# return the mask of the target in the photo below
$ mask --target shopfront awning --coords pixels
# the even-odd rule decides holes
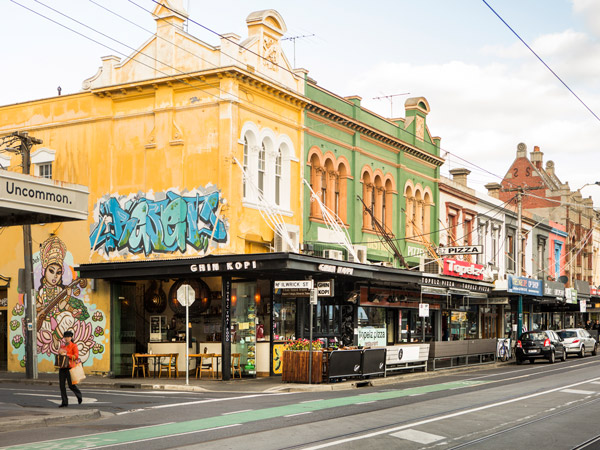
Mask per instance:
[[[8,226],[81,220],[86,220],[88,216],[88,188],[84,186],[62,182],[55,180],[27,175],[0,169],[0,226]]]
[[[214,255],[198,258],[158,259],[130,261],[107,262],[83,264],[76,268],[80,273],[80,277],[89,279],[122,280],[207,277],[216,276],[254,279],[269,278],[282,280],[304,279],[308,277],[323,278],[341,277],[357,283],[368,283],[374,286],[378,285],[395,286],[418,283],[421,275],[407,270],[327,259],[310,255],[291,253],[258,253],[256,254]]]

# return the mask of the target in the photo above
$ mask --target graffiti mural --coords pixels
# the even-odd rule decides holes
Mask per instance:
[[[200,188],[180,195],[174,189],[165,192],[120,196],[116,195],[104,196],[94,207],[94,221],[90,235],[90,244],[92,249],[108,257],[126,254],[142,254],[177,252],[185,253],[190,250],[205,252],[211,243],[215,245],[228,243],[227,223],[219,216],[219,204],[223,201],[218,190],[208,185],[205,189]]]
[[[87,280],[78,278],[73,268],[73,259],[63,241],[56,236],[52,236],[41,244],[39,252],[33,255],[34,269],[34,287],[36,292],[37,336],[38,361],[48,360],[53,364],[54,358],[60,347],[63,334],[67,329],[74,333],[73,340],[77,345],[81,362],[91,366],[94,358],[102,359],[108,341],[106,326],[106,314],[89,301],[87,286]],[[25,307],[22,295],[12,310],[12,319],[10,323],[10,339],[13,354],[17,354],[21,367],[25,367],[25,342],[26,332]]]

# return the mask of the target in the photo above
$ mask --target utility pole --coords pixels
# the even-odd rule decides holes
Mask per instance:
[[[305,35],[293,36],[281,39],[282,41],[285,40],[291,40],[293,43],[293,68],[296,68],[296,40],[299,39],[315,36],[315,34],[311,34],[309,35]]]
[[[522,243],[522,198],[525,191],[541,189],[545,189],[545,186],[529,187],[516,186],[518,187],[507,189],[503,189],[502,192],[516,192],[517,208],[517,233],[515,270],[516,276],[520,277],[522,274],[522,256],[524,249]],[[518,311],[517,338],[521,335],[523,323],[523,305],[522,296],[520,293],[518,301]]]
[[[26,311],[26,340],[25,344],[26,377],[30,379],[38,379],[37,360],[37,345],[36,312],[35,297],[33,276],[31,224],[27,224],[23,226],[23,237],[25,277],[24,281],[25,289],[24,295]],[[10,145],[18,143],[18,147],[8,147],[2,150],[20,154],[22,159],[22,174],[30,174],[30,155],[32,146],[42,144],[44,141],[29,136],[27,132],[15,132],[10,135],[5,137],[1,143]]]

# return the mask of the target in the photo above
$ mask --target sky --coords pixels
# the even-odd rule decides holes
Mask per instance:
[[[442,156],[446,159],[441,175],[449,176],[449,169],[464,167],[470,170],[468,185],[485,193],[484,184],[501,181],[515,157],[517,145],[523,141],[530,152],[539,145],[545,161],[554,160],[557,177],[575,190],[581,188],[583,197],[593,196],[595,208],[600,208],[600,185],[583,186],[600,180],[600,118],[600,90],[600,0],[383,0],[367,2],[361,0],[297,1],[283,0],[230,0],[226,1],[182,0],[190,13],[189,33],[210,44],[218,45],[218,36],[200,25],[220,34],[232,32],[247,37],[246,18],[253,10],[274,9],[282,15],[288,30],[286,37],[307,36],[282,43],[288,61],[307,70],[320,86],[341,96],[359,95],[363,106],[384,117],[404,117],[404,101],[409,97],[425,96],[432,108],[426,122],[432,135],[441,137]],[[0,105],[55,96],[59,85],[63,94],[80,92],[82,81],[94,75],[105,55],[127,56],[150,37],[156,26],[149,12],[156,6],[152,0],[1,0],[0,9],[3,25],[0,29],[3,59],[0,74]],[[557,79],[491,10],[489,4],[575,94]],[[94,33],[86,25],[104,34]],[[390,99],[375,99],[395,95]]]

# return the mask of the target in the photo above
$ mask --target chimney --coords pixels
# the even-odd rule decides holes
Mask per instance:
[[[519,143],[517,146],[517,158],[526,158],[527,154],[527,148],[526,144],[522,143]]]
[[[539,146],[534,146],[534,151],[530,153],[531,161],[537,169],[542,169],[543,154],[540,150]]]
[[[489,195],[494,198],[499,199],[499,193],[502,186],[500,183],[493,182],[485,185],[485,187],[488,191],[488,195]]]
[[[456,168],[458,169],[453,169],[449,171],[452,176],[453,181],[457,183],[466,187],[467,185],[467,177],[471,172],[471,171],[465,168]]]

